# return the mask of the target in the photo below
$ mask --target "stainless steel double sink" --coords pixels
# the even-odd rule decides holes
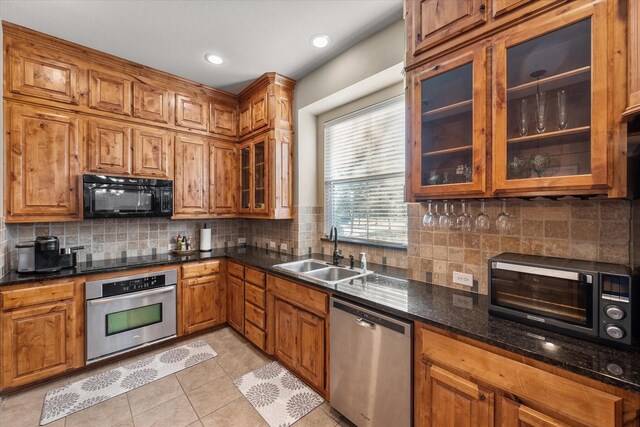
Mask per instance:
[[[274,268],[284,271],[314,282],[326,285],[334,285],[339,282],[363,277],[373,272],[369,271],[365,272],[358,268],[352,268],[338,266],[334,266],[322,260],[312,259],[305,260],[275,265]]]

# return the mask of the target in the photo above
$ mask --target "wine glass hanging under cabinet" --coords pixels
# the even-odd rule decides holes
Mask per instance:
[[[497,42],[494,48],[495,66],[493,79],[494,91],[494,165],[493,173],[494,191],[536,192],[557,189],[591,189],[606,184],[606,126],[606,56],[606,39],[600,38],[602,22],[594,7],[573,15],[573,22],[567,16],[556,20],[551,19],[536,27],[538,34],[528,31],[508,36]]]
[[[412,131],[411,169],[412,173],[411,186],[414,198],[463,196],[485,193],[486,130],[487,122],[486,106],[487,96],[487,60],[486,49],[481,46],[476,48],[425,66],[415,71],[412,77]]]

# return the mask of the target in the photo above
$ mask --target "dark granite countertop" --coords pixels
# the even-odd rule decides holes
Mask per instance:
[[[195,254],[187,257],[178,257],[167,254],[78,264],[76,269],[48,275],[19,275],[14,270],[0,279],[0,286],[92,274],[121,271],[148,266],[168,265],[213,258],[228,257],[244,264],[305,283],[309,286],[328,291],[339,297],[403,318],[422,322],[546,363],[634,392],[640,392],[640,345],[630,350],[620,350],[559,334],[489,315],[487,296],[406,279],[406,270],[370,264],[369,268],[375,273],[363,278],[340,283],[334,286],[322,286],[273,268],[276,264],[309,258],[309,256],[294,256],[252,247],[246,247]],[[315,254],[310,257],[329,260],[329,257]]]

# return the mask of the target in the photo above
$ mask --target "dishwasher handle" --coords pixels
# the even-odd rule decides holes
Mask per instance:
[[[357,324],[360,326],[365,327],[371,329],[375,329],[376,325],[372,322],[365,320],[360,317],[355,317],[354,319],[356,324]]]
[[[354,316],[354,321],[360,326],[374,330],[378,325],[384,328],[389,329],[404,335],[411,335],[411,324],[392,318],[381,313],[375,312],[360,306],[344,301],[331,298],[331,308],[337,310],[350,314]]]

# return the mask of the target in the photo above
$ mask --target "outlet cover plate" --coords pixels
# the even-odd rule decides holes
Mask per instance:
[[[454,271],[453,274],[453,282],[464,286],[472,287],[473,285],[473,275]]]

